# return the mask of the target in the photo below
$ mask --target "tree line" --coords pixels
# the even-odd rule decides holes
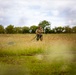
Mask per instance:
[[[14,25],[8,25],[5,29],[3,25],[0,25],[0,34],[15,34],[19,33],[23,34],[28,33],[35,33],[35,32],[38,27],[39,26],[33,25],[29,27],[26,26],[22,27],[14,27]],[[49,22],[45,20],[41,21],[38,25],[41,25],[44,30],[44,33],[48,34],[46,33],[76,33],[76,26],[73,26],[72,28],[68,26],[62,27],[63,26],[56,27],[52,29],[51,29],[50,25],[51,26],[50,22]]]

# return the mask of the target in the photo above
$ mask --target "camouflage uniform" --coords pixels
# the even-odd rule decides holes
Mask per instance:
[[[37,30],[36,31],[36,35],[37,37],[36,39],[38,42],[39,38],[42,42],[43,38],[43,34],[42,36],[43,31],[42,27],[39,26]]]

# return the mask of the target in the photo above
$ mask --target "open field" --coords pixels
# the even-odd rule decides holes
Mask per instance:
[[[76,34],[44,34],[44,36],[42,37],[44,37],[43,41],[37,41],[34,39],[35,40],[30,40],[36,35],[34,34],[0,34],[0,75],[76,75]]]

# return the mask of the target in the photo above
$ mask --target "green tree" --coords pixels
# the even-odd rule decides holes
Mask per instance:
[[[14,31],[14,26],[12,25],[10,25],[5,28],[6,32],[7,33],[12,34]]]
[[[42,21],[37,25],[39,25],[43,27],[44,30],[45,27],[50,25],[50,22],[49,22],[45,20],[44,20]]]
[[[38,27],[38,26],[33,25],[30,27],[31,33],[35,33],[35,32]]]
[[[76,26],[72,27],[72,32],[75,33],[76,33]]]
[[[56,27],[53,29],[55,33],[62,33],[64,31],[64,27],[58,26],[60,27]]]
[[[14,33],[22,33],[22,27],[14,27]]]
[[[4,28],[1,24],[0,26],[0,34],[3,33],[4,33]]]
[[[48,34],[46,33],[51,33],[51,28],[50,27],[46,27],[44,30],[45,33]]]
[[[22,33],[29,33],[29,27],[24,26],[22,29]]]
[[[72,31],[72,30],[69,26],[65,26],[64,28],[64,32],[67,33],[71,33]]]

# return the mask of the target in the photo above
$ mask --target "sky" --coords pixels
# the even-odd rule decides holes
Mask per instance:
[[[69,25],[70,27],[75,26],[76,26],[76,0],[0,0],[0,25],[3,25],[5,27],[11,24],[17,27],[17,26],[24,27],[22,26],[27,26],[29,27],[33,25],[36,25],[37,26],[41,21],[46,20],[49,22],[50,22],[51,26],[51,28],[57,27],[60,26],[65,26]]]

